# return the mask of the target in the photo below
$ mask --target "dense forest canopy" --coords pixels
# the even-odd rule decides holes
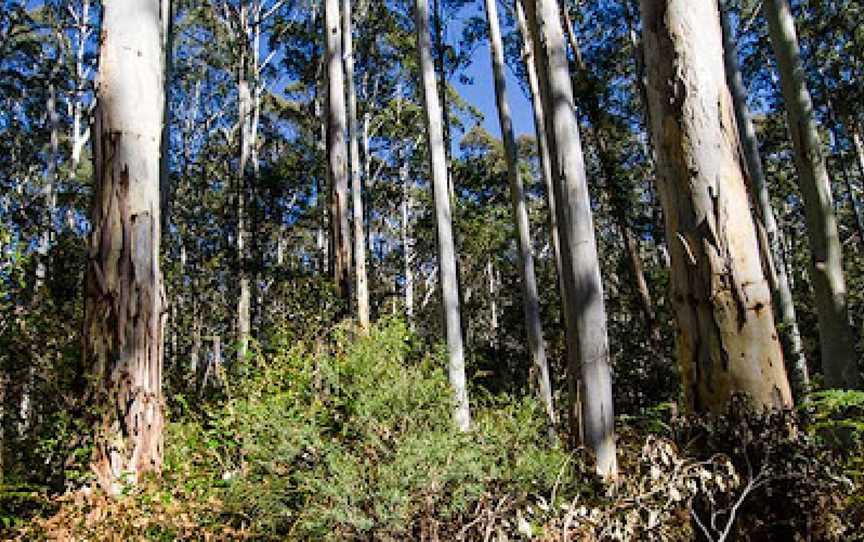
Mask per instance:
[[[854,0],[4,0],[0,6],[0,244],[0,536],[16,540],[345,540],[857,540],[864,536],[864,199],[864,3]]]

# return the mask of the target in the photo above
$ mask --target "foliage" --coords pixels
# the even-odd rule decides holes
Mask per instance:
[[[163,481],[132,490],[122,505],[68,498],[64,510],[71,531],[83,535],[107,529],[118,536],[142,536],[159,539],[188,536],[184,526],[189,520],[223,537],[244,536],[259,539],[403,539],[436,522],[442,530],[464,525],[480,502],[505,496],[517,503],[557,485],[560,491],[572,492],[576,488],[567,454],[546,442],[542,412],[533,401],[491,398],[477,408],[475,430],[461,435],[451,424],[450,394],[443,370],[445,356],[424,354],[416,337],[408,333],[403,323],[394,321],[375,328],[369,338],[354,337],[352,329],[337,329],[334,353],[316,352],[316,344],[295,344],[229,377],[224,399],[193,406],[178,398],[173,402],[186,412],[168,427]],[[179,512],[175,519],[165,521],[172,510]],[[57,528],[49,520],[41,529]],[[96,510],[108,506],[111,514]]]

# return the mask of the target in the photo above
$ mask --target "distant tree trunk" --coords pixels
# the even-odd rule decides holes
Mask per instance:
[[[617,466],[609,352],[604,297],[583,154],[574,109],[574,102],[558,5],[555,0],[527,0],[525,6],[534,41],[535,59],[544,107],[550,122],[547,126],[547,137],[550,143],[562,256],[564,314],[567,334],[568,368],[571,380],[581,366],[582,428],[586,445],[596,455],[596,471],[605,478],[617,478]]]
[[[355,265],[357,314],[361,329],[368,330],[370,322],[368,279],[366,265],[366,240],[365,235],[362,184],[360,173],[360,156],[358,139],[357,104],[354,76],[353,42],[351,0],[342,0],[343,39],[345,50],[345,69],[347,88],[347,94],[351,184],[352,188],[354,243],[354,259]]]
[[[549,228],[557,277],[560,281],[562,276],[560,242],[557,221],[555,195],[549,145],[548,143],[546,123],[535,63],[532,40],[527,24],[521,0],[514,1],[518,24],[523,46],[523,59],[527,75],[531,97],[537,149],[547,198]]]
[[[419,67],[421,72],[426,120],[427,139],[429,151],[429,165],[432,179],[438,242],[440,282],[443,301],[444,321],[449,357],[449,380],[453,389],[455,406],[454,417],[457,427],[466,432],[470,426],[470,409],[465,374],[464,351],[452,220],[451,203],[448,191],[447,171],[442,124],[442,115],[436,88],[429,28],[428,0],[415,0],[415,22],[418,44]]]
[[[74,102],[72,116],[72,148],[70,156],[70,163],[71,177],[75,177],[79,166],[82,152],[90,137],[90,131],[89,127],[82,128],[82,123],[85,112],[82,90],[89,75],[89,70],[85,65],[85,53],[92,30],[90,24],[90,0],[82,0],[80,13],[70,4],[70,11],[74,13],[75,27],[78,35],[75,50],[75,82],[76,90],[74,94]]]
[[[815,296],[820,338],[821,359],[826,385],[832,388],[858,388],[860,384],[852,330],[848,318],[845,280],[843,275],[841,246],[839,239],[829,177],[813,110],[813,105],[805,77],[794,20],[788,0],[766,0],[763,4],[763,12],[768,22],[772,46],[776,56],[787,116],[787,123],[792,140],[796,166],[804,202],[812,255],[811,273]]]
[[[737,155],[738,141],[731,96],[726,83],[719,14],[716,0],[641,0],[651,126],[657,157],[657,178],[671,254],[672,276],[672,297],[679,325],[678,353],[686,402],[691,411],[722,413],[733,394],[745,392],[757,407],[788,408],[793,404],[772,314],[770,291],[762,269],[754,224],[750,215],[742,168]]]
[[[401,212],[402,214],[401,233],[403,248],[404,282],[404,293],[405,315],[410,330],[415,330],[414,313],[414,264],[413,239],[411,235],[411,226],[410,222],[413,205],[412,188],[409,184],[408,167],[408,161],[401,156],[400,179],[403,188]]]
[[[523,290],[523,308],[531,360],[536,372],[538,391],[551,425],[555,426],[555,414],[541,321],[538,289],[535,273],[531,232],[524,187],[519,168],[517,147],[507,95],[503,46],[499,24],[496,0],[485,0],[486,7],[491,55],[497,106],[507,165],[513,215],[517,228],[518,254],[518,263]]]
[[[332,251],[331,256],[333,277],[337,295],[347,303],[351,303],[352,286],[351,282],[352,254],[349,224],[349,196],[347,162],[345,86],[344,81],[342,35],[340,21],[339,0],[325,0],[325,27],[326,39],[328,88],[327,115],[327,150],[330,185],[330,226]]]
[[[252,101],[248,78],[248,59],[245,51],[246,45],[245,41],[240,47],[244,48],[238,68],[238,121],[240,125],[239,162],[237,182],[237,252],[239,293],[237,304],[238,360],[242,362],[247,357],[251,326],[250,316],[251,308],[251,290],[248,270],[247,229],[247,171],[250,156]],[[245,8],[241,6],[241,25],[245,26],[246,13]]]
[[[162,280],[159,267],[160,201],[159,185],[161,124],[163,112],[163,58],[159,0],[131,0],[106,3],[103,8],[99,80],[94,125],[94,197],[88,253],[83,340],[83,355],[92,385],[90,404],[95,407],[94,448],[91,466],[101,487],[112,494],[120,493],[124,483],[137,482],[145,472],[161,470],[162,460],[163,399],[161,385],[163,354],[161,318],[162,306]]]
[[[778,329],[786,360],[791,369],[790,379],[795,396],[802,400],[809,390],[809,377],[807,361],[804,355],[792,294],[788,279],[782,246],[784,242],[782,231],[778,229],[768,190],[755,129],[747,104],[746,92],[739,66],[734,36],[725,4],[726,0],[721,0],[720,8],[723,36],[725,73],[732,97],[739,136],[759,223],[764,229],[767,245],[764,257],[766,261],[765,270],[771,289],[776,318],[783,324]]]

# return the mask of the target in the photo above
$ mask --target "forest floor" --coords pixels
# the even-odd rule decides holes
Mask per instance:
[[[259,358],[244,371],[224,377],[220,388],[197,402],[182,394],[169,398],[163,472],[113,499],[88,489],[53,493],[35,484],[6,485],[0,492],[0,537],[13,540],[610,540],[692,540],[697,530],[711,540],[721,540],[726,528],[742,540],[864,540],[864,393],[817,393],[805,412],[755,417],[742,406],[721,419],[672,419],[670,405],[660,405],[635,416],[619,416],[618,436],[619,478],[614,485],[597,480],[586,451],[569,452],[548,438],[542,411],[531,397],[496,396],[473,389],[473,429],[467,433],[456,432],[451,422],[449,393],[440,352],[431,352],[398,321],[376,327],[369,338],[332,336],[331,351],[322,355],[320,346],[285,337],[284,346]]]

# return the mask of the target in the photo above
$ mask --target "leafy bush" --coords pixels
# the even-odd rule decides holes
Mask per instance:
[[[188,537],[193,524],[215,539],[356,539],[403,540],[430,531],[445,539],[456,535],[502,497],[514,505],[555,487],[559,493],[571,495],[576,489],[573,464],[565,452],[547,442],[542,410],[531,399],[515,400],[488,396],[474,404],[474,427],[470,433],[460,433],[451,421],[451,396],[445,374],[443,353],[423,354],[423,347],[401,322],[392,321],[375,328],[369,337],[355,337],[349,329],[338,329],[329,354],[320,345],[295,343],[268,356],[251,360],[249,367],[233,370],[219,400],[192,406],[188,398],[174,397],[171,404],[185,416],[167,427],[164,473],[161,479],[132,489],[122,504],[90,499],[65,502],[63,520],[42,527],[49,530],[65,523],[79,535],[98,532],[165,540]],[[101,507],[110,507],[110,513],[96,511]]]

